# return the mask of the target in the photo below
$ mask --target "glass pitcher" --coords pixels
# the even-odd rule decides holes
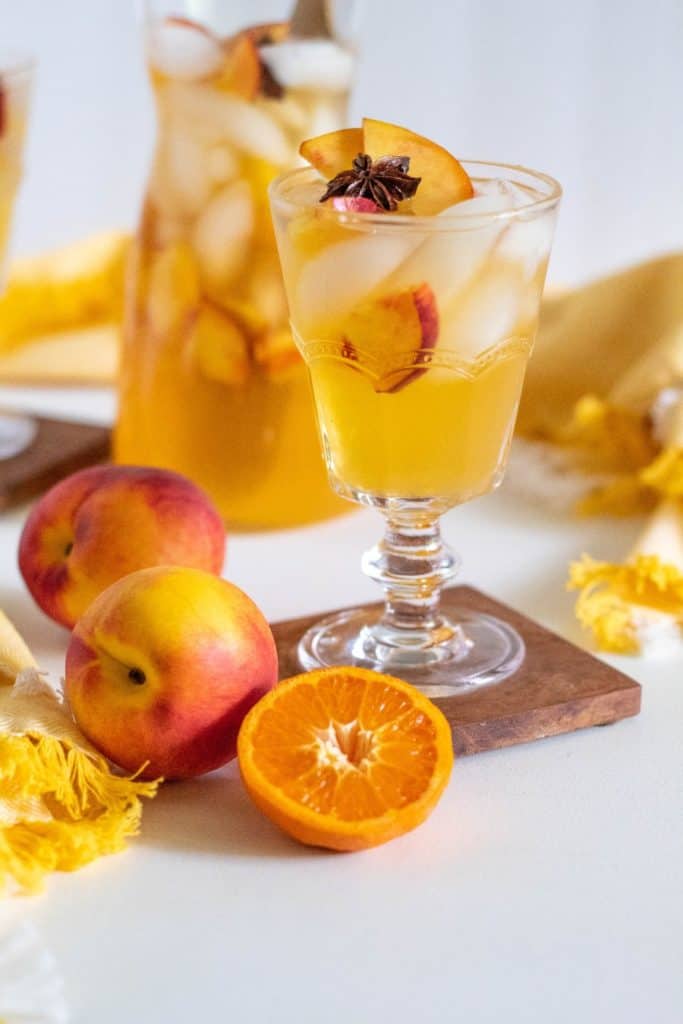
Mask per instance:
[[[187,474],[212,495],[229,525],[245,528],[267,528],[308,522],[346,511],[345,503],[330,491],[320,451],[306,369],[293,343],[266,194],[267,184],[285,168],[296,165],[301,140],[344,125],[354,64],[353,41],[357,5],[349,0],[282,0],[265,3],[231,0],[181,0],[175,3],[153,2],[145,4],[145,45],[158,122],[156,146],[129,272],[124,323],[115,455],[118,461],[160,465]]]

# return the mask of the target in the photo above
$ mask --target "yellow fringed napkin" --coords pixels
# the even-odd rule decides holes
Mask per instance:
[[[12,266],[5,291],[0,296],[0,384],[108,384],[114,382],[118,353],[118,340],[123,304],[125,265],[131,240],[128,234],[108,231],[39,256],[18,261]]]
[[[586,481],[578,509],[585,514],[604,513],[623,515],[649,511],[650,520],[634,548],[617,565],[585,556],[570,566],[569,587],[578,590],[577,615],[602,649],[623,653],[679,650],[683,637],[683,254],[674,254],[631,269],[546,302],[542,326],[525,387],[518,429],[526,438],[552,445],[564,470]]]
[[[30,891],[37,889],[47,872],[76,870],[101,856],[123,849],[126,838],[137,834],[141,816],[141,798],[154,796],[158,784],[138,781],[114,774],[105,759],[87,743],[57,695],[42,677],[28,648],[6,617],[0,611],[0,889],[15,888]]]

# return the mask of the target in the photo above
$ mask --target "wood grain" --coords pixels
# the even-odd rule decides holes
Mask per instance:
[[[592,726],[605,725],[640,713],[641,687],[634,680],[532,620],[471,587],[460,586],[447,589],[442,596],[444,610],[453,614],[458,607],[485,612],[502,618],[515,627],[525,639],[527,650],[525,662],[514,675],[500,683],[454,696],[434,699],[452,725],[455,754],[469,754],[531,741]],[[296,660],[296,646],[303,633],[320,618],[322,614],[272,624],[280,658],[280,677],[285,678],[301,671]]]
[[[37,431],[34,439],[24,451],[14,457],[0,460],[0,510],[10,508],[42,493],[55,483],[74,471],[107,459],[110,451],[110,431],[102,427],[55,419],[36,417]]]

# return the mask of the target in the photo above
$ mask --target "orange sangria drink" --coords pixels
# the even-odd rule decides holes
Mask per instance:
[[[313,628],[301,643],[300,660],[304,666],[352,663],[398,673],[437,693],[461,685],[495,681],[515,670],[524,654],[521,639],[504,623],[467,615],[452,623],[439,613],[439,590],[455,571],[455,559],[440,539],[438,518],[445,510],[492,490],[502,479],[527,363],[533,344],[560,192],[554,179],[519,167],[457,160],[436,144],[401,127],[366,119],[362,128],[331,133],[304,143],[301,152],[313,166],[293,171],[272,184],[271,198],[294,333],[310,374],[323,450],[333,488],[346,498],[381,509],[387,520],[386,539],[365,557],[364,569],[384,587],[389,601],[383,615],[358,611]]]
[[[211,493],[229,524],[245,528],[276,527],[320,519],[346,510],[343,502],[330,491],[320,453],[306,369],[293,340],[267,199],[271,179],[298,162],[298,143],[308,134],[333,128],[344,120],[353,65],[349,20],[352,4],[298,4],[290,19],[235,28],[240,6],[246,19],[259,5],[224,0],[199,8],[187,3],[187,10],[212,12],[208,24],[160,11],[153,3],[146,28],[147,54],[158,122],[156,149],[129,275],[120,376],[119,413],[114,445],[118,461],[159,465],[185,473]],[[295,5],[281,3],[283,19]]]

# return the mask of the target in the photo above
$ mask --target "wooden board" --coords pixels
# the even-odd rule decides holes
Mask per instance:
[[[102,427],[55,419],[34,417],[38,429],[32,441],[24,451],[10,458],[0,460],[0,509],[6,509],[40,494],[58,481],[74,471],[107,459],[110,449],[110,431]]]
[[[527,651],[524,663],[514,675],[497,684],[434,700],[448,718],[453,730],[454,747],[457,754],[470,754],[530,741],[591,726],[605,725],[640,713],[641,687],[634,680],[523,615],[470,587],[462,586],[446,589],[441,597],[445,611],[459,607],[488,613],[504,619],[516,628],[525,640]],[[323,616],[316,615],[277,623],[272,626],[279,652],[281,679],[301,671],[296,660],[296,646],[303,633]]]

